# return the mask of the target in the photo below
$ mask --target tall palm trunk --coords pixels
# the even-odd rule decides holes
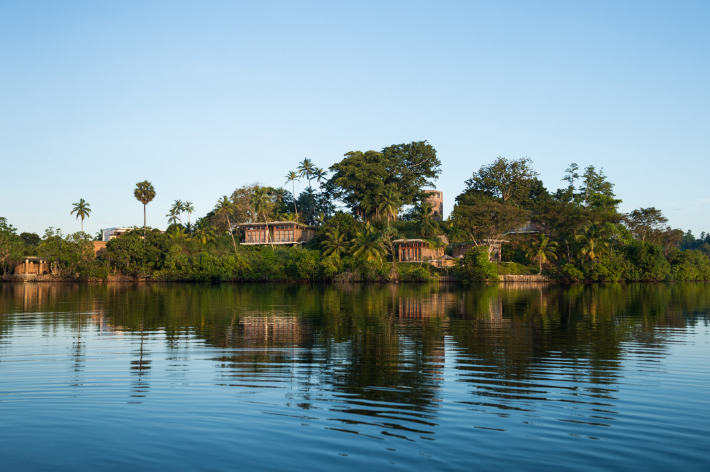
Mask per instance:
[[[144,219],[143,234],[144,244],[145,242],[145,237],[146,221],[146,204],[144,204]]]
[[[84,219],[82,216],[81,223],[81,229],[82,233],[84,232],[83,227],[83,219]]]
[[[293,181],[292,180],[293,190],[294,204],[294,208],[296,216],[296,221],[298,221],[298,213],[296,204],[295,187],[295,182]]]
[[[232,230],[230,221],[229,220],[228,215],[226,215],[226,217],[228,225],[228,229],[230,233],[230,235],[232,239],[235,252],[235,257],[237,254],[237,249],[236,244]]]
[[[268,220],[265,213],[263,213],[264,218],[266,225],[267,237],[267,241],[270,242],[272,248],[272,252],[274,249],[273,241],[270,235],[270,232],[268,224]]]

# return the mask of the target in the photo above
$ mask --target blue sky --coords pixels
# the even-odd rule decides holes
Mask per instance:
[[[241,2],[233,1],[187,2],[173,1],[40,2],[0,1],[0,156],[3,192],[0,214],[21,230],[41,233],[49,226],[77,232],[79,224],[70,213],[73,203],[84,197],[94,210],[84,226],[91,234],[104,227],[142,225],[142,205],[133,198],[135,183],[146,179],[154,183],[158,196],[148,207],[148,223],[161,229],[168,225],[165,216],[173,199],[192,200],[198,217],[211,210],[219,197],[253,181],[279,187],[305,156],[328,168],[350,150],[378,150],[387,145],[426,139],[436,148],[444,169],[436,187],[444,192],[447,213],[472,173],[498,156],[530,157],[550,191],[562,186],[563,172],[570,162],[603,167],[623,202],[622,211],[652,206],[662,209],[674,227],[710,232],[708,179],[710,142],[710,3],[706,1],[484,2]]]

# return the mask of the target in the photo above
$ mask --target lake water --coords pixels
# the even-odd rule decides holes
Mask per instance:
[[[40,284],[0,284],[0,470],[332,470],[336,469],[451,470],[710,470],[710,284],[573,286],[519,285],[496,286],[418,285],[72,285]]]

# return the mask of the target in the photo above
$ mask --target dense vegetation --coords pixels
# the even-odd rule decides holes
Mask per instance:
[[[624,215],[617,210],[621,201],[602,170],[570,164],[562,180],[568,184],[552,193],[545,188],[529,158],[510,160],[500,157],[472,174],[449,219],[435,222],[423,188],[433,187],[442,167],[434,148],[425,141],[389,146],[380,151],[350,152],[326,172],[307,158],[285,176],[293,191],[254,184],[240,187],[221,198],[210,212],[192,223],[193,204],[176,200],[167,215],[169,226],[165,234],[146,225],[145,208],[156,195],[151,182],[139,182],[133,194],[143,205],[145,225],[107,243],[106,250],[95,257],[90,236],[83,232],[66,235],[50,227],[42,237],[33,233],[19,233],[4,218],[0,218],[0,265],[6,277],[24,255],[46,257],[55,276],[99,281],[115,275],[171,281],[264,281],[287,280],[331,281],[425,281],[440,275],[455,275],[463,281],[495,280],[499,274],[540,273],[570,281],[677,281],[710,280],[710,235],[703,232],[698,240],[689,232],[671,228],[660,210],[645,207]],[[300,221],[317,227],[317,236],[303,247],[241,245],[240,222]],[[438,269],[427,263],[395,263],[397,238],[423,239],[429,247],[450,250],[446,243],[474,243],[474,247],[450,269]],[[90,205],[81,198],[71,212],[83,221],[90,216]],[[502,265],[488,262],[497,241],[502,241]],[[295,197],[295,182],[305,179],[308,187]]]

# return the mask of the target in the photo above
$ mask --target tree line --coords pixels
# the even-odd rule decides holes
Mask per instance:
[[[603,169],[571,163],[561,177],[562,186],[554,191],[546,189],[530,158],[510,159],[499,157],[473,172],[461,194],[456,197],[453,213],[445,220],[436,222],[425,189],[434,187],[442,168],[433,145],[423,141],[388,146],[379,151],[351,151],[325,171],[306,157],[284,176],[289,189],[256,184],[244,185],[219,199],[212,210],[192,223],[193,203],[176,199],[167,213],[168,227],[165,233],[148,227],[145,208],[157,195],[150,181],[138,182],[133,195],[143,206],[143,226],[108,242],[104,253],[94,258],[90,236],[83,232],[83,220],[91,215],[90,204],[81,198],[70,213],[81,219],[81,232],[67,235],[50,227],[43,236],[18,232],[4,220],[0,220],[0,262],[6,275],[24,255],[47,256],[56,275],[96,280],[119,274],[163,280],[268,280],[291,279],[324,280],[427,280],[445,273],[466,280],[495,280],[500,273],[538,273],[573,281],[649,281],[710,279],[710,236],[703,232],[699,238],[668,225],[668,220],[656,207],[641,208],[624,215],[618,208],[621,202]],[[272,232],[267,232],[266,248],[240,245],[244,236],[240,223],[271,223],[277,221],[295,221],[316,227],[316,237],[303,247],[275,246]],[[442,271],[422,261],[418,264],[397,264],[397,240],[417,238],[440,254],[451,254],[451,244],[467,243],[472,248],[449,270]],[[491,263],[492,255],[500,247],[502,264]],[[303,179],[308,185],[297,196],[295,184]]]

